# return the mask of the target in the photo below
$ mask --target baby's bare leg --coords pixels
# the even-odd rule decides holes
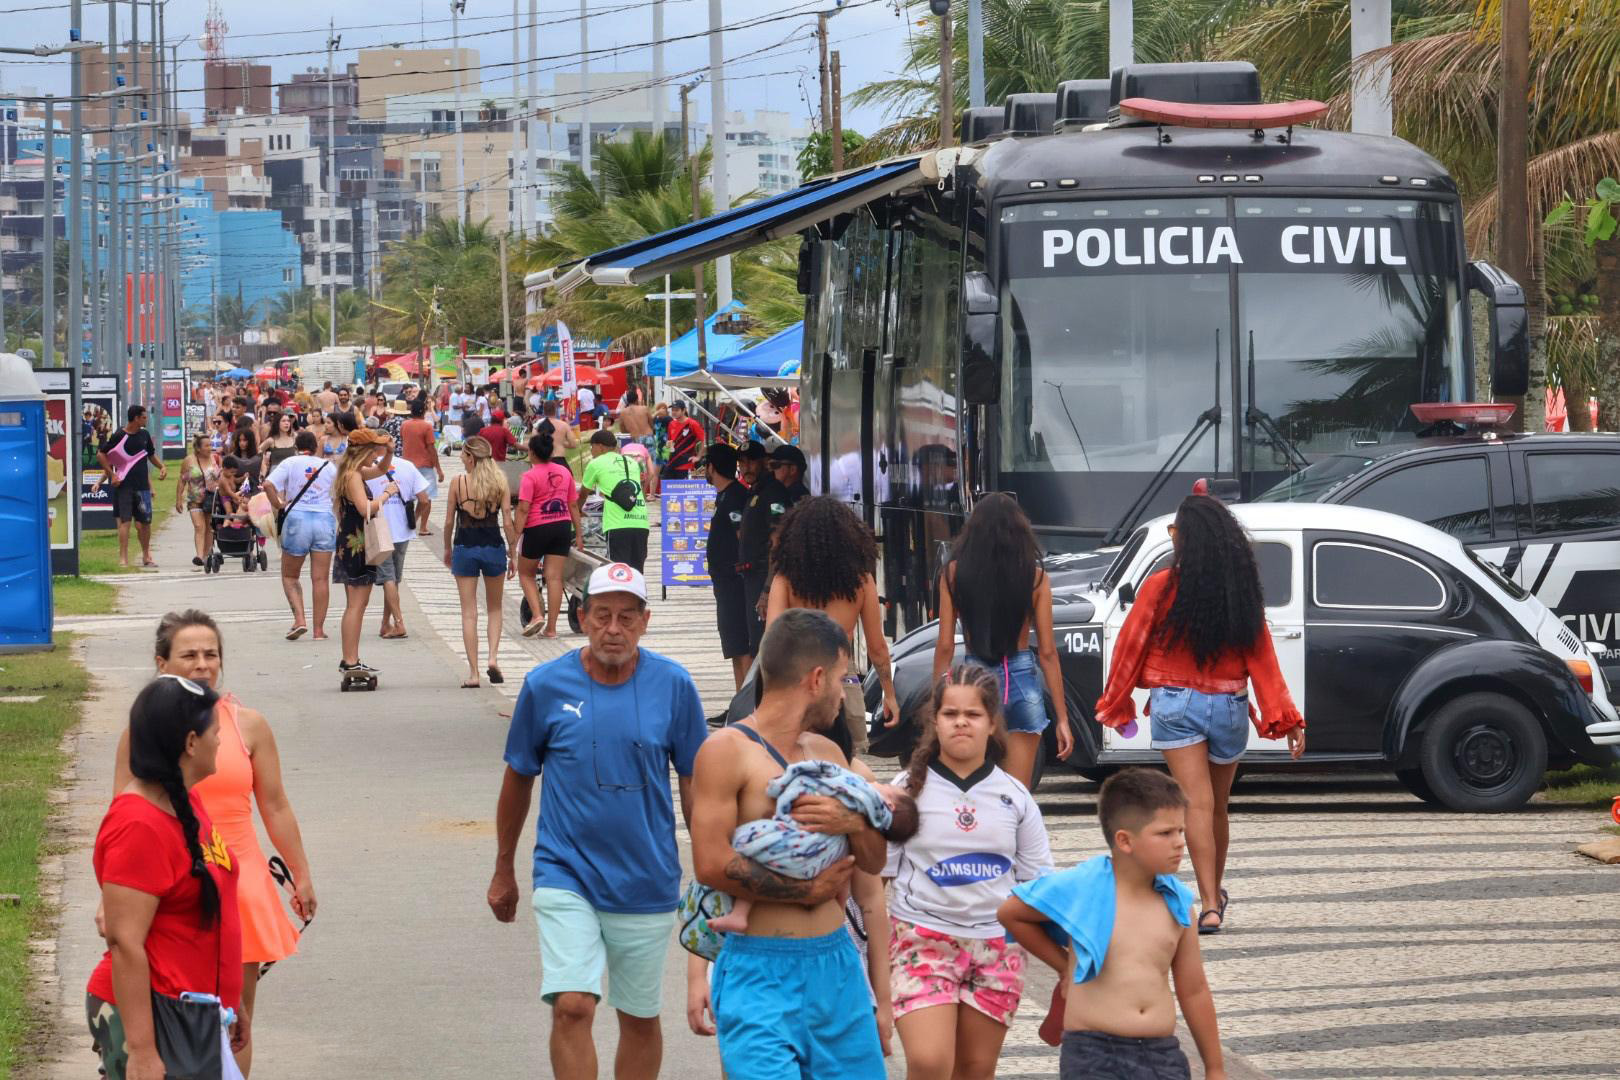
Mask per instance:
[[[734,899],[732,909],[721,917],[708,920],[710,928],[721,933],[736,933],[745,932],[752,901],[738,898]]]

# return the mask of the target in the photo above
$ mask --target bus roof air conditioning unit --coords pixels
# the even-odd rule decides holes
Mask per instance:
[[[1109,121],[1120,121],[1119,102],[1135,98],[1191,104],[1224,105],[1249,105],[1262,103],[1260,81],[1256,68],[1247,61],[1156,64],[1134,64],[1115,69],[1110,80],[1110,102]]]
[[[962,114],[960,138],[963,144],[968,145],[987,142],[1002,135],[1005,129],[1006,113],[1004,107],[983,106],[966,109]]]
[[[1017,138],[1052,134],[1056,112],[1056,103],[1054,95],[1039,93],[1020,93],[1007,96],[1004,103],[1004,129],[1007,136]]]
[[[1055,130],[1059,133],[1082,129],[1087,125],[1108,122],[1111,103],[1111,81],[1107,79],[1066,80],[1058,85],[1056,96]]]

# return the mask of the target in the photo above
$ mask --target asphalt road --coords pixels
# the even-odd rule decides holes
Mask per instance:
[[[97,691],[73,740],[76,763],[61,804],[60,935],[40,948],[58,1026],[44,1077],[94,1076],[83,1025],[82,986],[101,949],[90,919],[97,899],[88,854],[110,791],[112,750],[134,692],[150,673],[150,634],[161,611],[195,604],[217,615],[226,637],[226,687],[270,717],[283,753],[289,791],[308,844],[321,907],[300,954],[277,967],[261,986],[255,1074],[270,1077],[546,1077],[547,1011],[537,1001],[540,968],[534,928],[525,906],[516,925],[497,925],[483,901],[493,861],[492,816],[509,705],[524,670],[574,643],[507,638],[504,686],[463,691],[455,586],[430,543],[413,543],[404,591],[409,640],[377,642],[375,599],[361,655],[384,669],[377,694],[338,694],[337,608],[329,620],[330,642],[281,640],[288,621],[275,572],[247,575],[229,565],[219,577],[189,574],[189,534],[176,523],[159,536],[160,571],[127,580],[119,616],[72,620]],[[1225,1044],[1237,1055],[1233,1075],[1287,1078],[1480,1077],[1535,1080],[1618,1075],[1620,994],[1614,987],[1613,939],[1620,928],[1620,868],[1601,867],[1570,854],[1601,823],[1598,814],[1540,808],[1483,818],[1437,812],[1410,798],[1387,777],[1286,775],[1245,778],[1234,802],[1229,931],[1204,942]],[[712,714],[730,697],[730,668],[719,656],[707,591],[677,590],[655,604],[647,645],[689,664]],[[1059,866],[1101,851],[1091,783],[1060,773],[1039,792]],[[684,1024],[684,955],[672,941],[665,996],[665,1077],[717,1077],[714,1042],[691,1035]],[[1053,1076],[1057,1054],[1034,1036],[1051,981],[1037,974],[1006,1044],[1001,1077]],[[605,1010],[596,1029],[606,1073],[616,1032]],[[508,589],[508,628],[516,627],[516,588]]]

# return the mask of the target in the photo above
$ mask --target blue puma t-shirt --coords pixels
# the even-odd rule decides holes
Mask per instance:
[[[540,807],[534,854],[533,886],[573,891],[601,912],[644,915],[675,910],[681,881],[669,771],[689,778],[707,727],[697,689],[686,669],[662,655],[641,648],[633,676],[620,686],[606,686],[588,677],[578,650],[536,668],[527,675],[512,714],[504,760],[518,774],[541,777]]]

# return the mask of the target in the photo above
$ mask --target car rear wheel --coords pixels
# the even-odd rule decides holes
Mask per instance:
[[[1545,772],[1548,753],[1545,737],[1536,718],[1520,702],[1499,693],[1477,692],[1458,697],[1439,707],[1425,728],[1419,754],[1422,777],[1437,800],[1450,809],[1473,812],[1497,812],[1518,809],[1535,793]]]

